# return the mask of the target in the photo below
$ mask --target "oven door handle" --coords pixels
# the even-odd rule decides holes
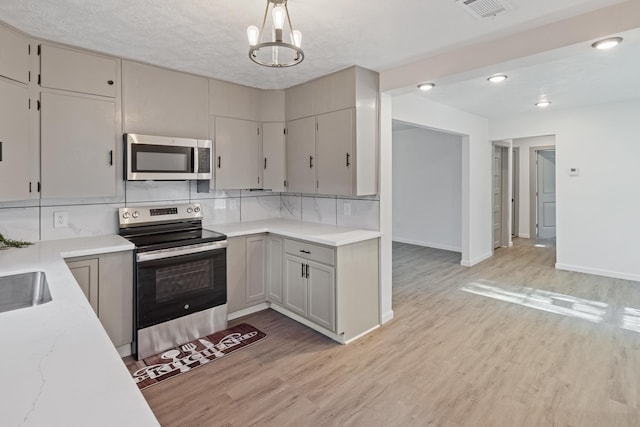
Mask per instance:
[[[197,245],[179,247],[147,252],[138,253],[136,257],[137,262],[143,262],[176,257],[180,256],[224,249],[228,246],[227,240]]]

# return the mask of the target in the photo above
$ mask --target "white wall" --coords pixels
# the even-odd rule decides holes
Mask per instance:
[[[492,139],[520,138],[538,135],[556,134],[557,234],[557,268],[640,281],[640,267],[638,245],[640,234],[640,162],[640,119],[640,99],[621,103],[597,106],[567,111],[555,111],[551,109],[526,116],[490,121],[490,135]],[[580,174],[577,178],[568,176],[568,170],[573,167],[580,168]]]
[[[393,132],[393,240],[429,247],[461,252],[462,166],[462,136],[415,127],[411,129],[397,130]]]
[[[416,94],[407,94],[393,97],[392,119],[433,129],[457,134],[462,137],[462,227],[461,231],[462,265],[471,266],[476,264],[492,255],[491,204],[491,181],[492,145],[488,137],[488,119],[444,105],[436,103]],[[382,179],[392,180],[391,176],[382,175]],[[383,138],[382,144],[386,143]]]
[[[518,234],[519,237],[530,238],[530,182],[530,147],[551,146],[555,145],[555,135],[548,135],[546,136],[539,136],[527,138],[519,138],[513,139],[513,148],[519,147],[519,172],[518,176],[519,180],[519,201],[518,206],[519,210],[518,219],[519,223]]]

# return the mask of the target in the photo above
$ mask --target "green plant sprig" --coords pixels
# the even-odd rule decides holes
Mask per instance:
[[[0,244],[3,244],[9,247],[19,248],[23,248],[29,246],[34,244],[31,242],[16,240],[5,238],[0,232]]]

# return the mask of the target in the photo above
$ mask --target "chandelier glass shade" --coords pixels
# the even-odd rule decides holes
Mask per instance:
[[[252,25],[247,28],[247,35],[249,43],[249,59],[260,65],[277,68],[295,66],[304,60],[304,53],[301,48],[302,35],[300,31],[293,29],[286,0],[266,0],[265,12],[261,28]],[[271,21],[267,18],[271,9]]]

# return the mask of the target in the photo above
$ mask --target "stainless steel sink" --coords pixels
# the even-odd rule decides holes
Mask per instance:
[[[46,277],[44,272],[38,271],[0,277],[0,313],[40,305],[51,301],[52,299]]]

